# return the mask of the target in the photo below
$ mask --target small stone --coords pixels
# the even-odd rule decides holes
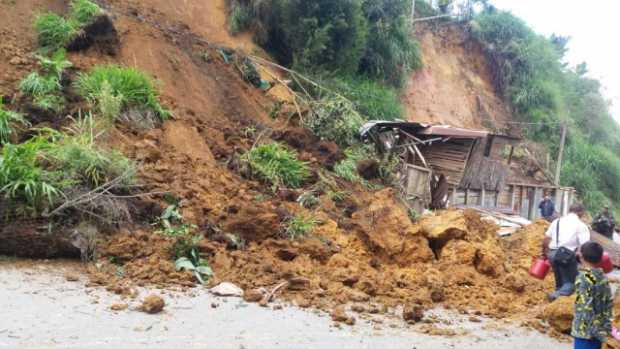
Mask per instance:
[[[141,307],[141,310],[147,313],[151,314],[155,314],[160,312],[164,309],[165,305],[165,303],[163,299],[159,296],[155,295],[150,295],[145,298]]]
[[[128,308],[128,304],[124,303],[116,303],[111,305],[110,308],[113,311],[122,311],[127,309]]]
[[[75,274],[71,273],[69,273],[65,275],[65,279],[70,282],[75,282],[79,281],[79,276]]]
[[[351,326],[355,325],[356,321],[357,320],[353,317],[348,317],[346,321],[344,322],[348,325]]]
[[[254,303],[259,302],[263,299],[264,295],[264,293],[257,289],[253,289],[245,291],[243,297],[246,302],[250,302]]]
[[[302,277],[294,277],[289,280],[289,282],[288,289],[294,291],[302,291],[307,289],[310,288],[311,283],[310,279]]]
[[[418,322],[422,320],[424,316],[424,309],[422,305],[418,304],[414,304],[412,305],[408,305],[404,306],[403,311],[403,319],[408,322]]]
[[[335,308],[334,309],[331,314],[331,317],[333,321],[338,322],[346,322],[349,317],[347,315],[344,306],[340,305]]]

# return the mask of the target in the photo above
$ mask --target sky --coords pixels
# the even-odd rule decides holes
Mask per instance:
[[[591,0],[587,1],[569,0],[491,0],[490,2],[498,8],[504,10],[508,10],[528,23],[538,33],[547,36],[554,34],[571,37],[568,47],[569,51],[565,60],[572,66],[584,62],[588,64],[589,76],[599,79],[602,83],[604,96],[612,102],[611,111],[616,121],[620,122],[620,41],[618,37],[620,33],[620,0]]]

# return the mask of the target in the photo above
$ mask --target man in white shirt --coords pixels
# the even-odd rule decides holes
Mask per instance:
[[[549,295],[549,300],[554,300],[561,296],[570,296],[574,291],[574,285],[578,272],[576,253],[582,245],[590,240],[590,232],[588,226],[580,220],[586,213],[585,207],[580,204],[575,204],[570,207],[569,214],[552,222],[545,235],[543,242],[543,254],[547,255],[551,263],[554,274],[556,285],[556,291]]]

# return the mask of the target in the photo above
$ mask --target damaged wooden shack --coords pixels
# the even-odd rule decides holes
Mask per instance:
[[[376,121],[365,124],[361,131],[362,137],[373,142],[383,154],[400,157],[401,164],[399,174],[401,194],[414,209],[419,212],[425,208],[468,207],[518,215],[531,220],[539,218],[538,205],[545,193],[556,199],[556,207],[559,213],[565,214],[575,198],[575,189],[554,186],[551,181],[536,179],[520,171],[520,164],[513,162],[515,148],[522,140],[517,137],[491,133],[487,131],[459,128],[443,125],[434,125],[412,122],[391,122]]]

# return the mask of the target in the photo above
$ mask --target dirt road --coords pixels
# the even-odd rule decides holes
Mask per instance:
[[[117,313],[109,309],[112,304],[121,302],[120,298],[103,290],[85,288],[83,275],[78,281],[67,281],[67,273],[79,272],[80,266],[74,263],[6,261],[0,263],[0,307],[3,313],[0,322],[0,348],[247,348],[419,348],[498,348],[509,349],[526,348],[567,349],[571,346],[546,337],[538,333],[509,326],[500,329],[487,320],[476,322],[445,312],[437,312],[435,324],[407,327],[400,319],[385,317],[372,321],[360,319],[354,327],[337,328],[326,314],[286,306],[281,310],[266,309],[235,298],[219,298],[211,296],[201,289],[182,294],[158,290],[142,290],[136,301],[129,302],[129,309]],[[157,315],[149,315],[133,310],[140,299],[151,293],[160,294],[168,302],[164,312]],[[429,331],[445,335],[422,334]]]

